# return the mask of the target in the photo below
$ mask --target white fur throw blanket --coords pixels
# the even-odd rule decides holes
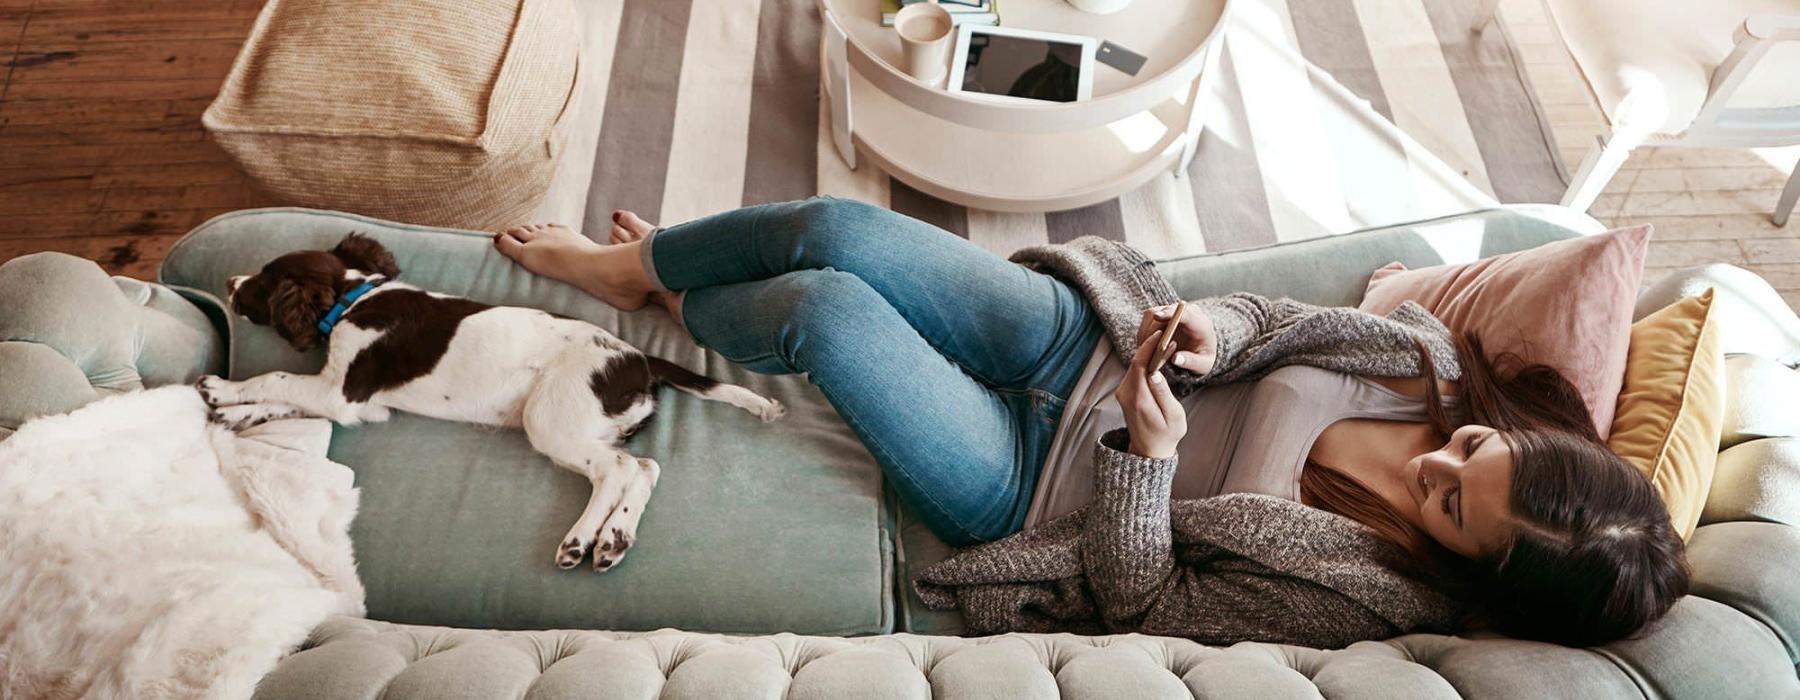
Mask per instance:
[[[350,469],[322,458],[330,427],[318,420],[277,421],[237,435],[209,423],[207,409],[191,387],[169,387],[114,396],[64,415],[30,421],[0,445],[0,697],[75,698],[246,697],[280,658],[305,640],[310,630],[332,614],[362,615],[363,591],[355,575],[348,530],[358,502]]]

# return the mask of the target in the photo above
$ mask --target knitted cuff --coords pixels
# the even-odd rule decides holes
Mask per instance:
[[[654,262],[653,249],[655,239],[666,229],[658,227],[642,239],[639,250],[641,264],[646,273],[650,285],[653,291],[663,293],[674,291],[664,285]]]
[[[1188,303],[1199,311],[1207,314],[1213,324],[1216,342],[1214,367],[1208,376],[1220,374],[1225,368],[1233,365],[1244,347],[1257,333],[1257,320],[1251,317],[1246,304],[1232,296],[1203,299]]]
[[[1105,507],[1115,504],[1123,504],[1134,508],[1145,499],[1167,503],[1178,462],[1177,457],[1151,458],[1128,453],[1129,435],[1127,428],[1119,428],[1104,434],[1095,449],[1095,503]]]

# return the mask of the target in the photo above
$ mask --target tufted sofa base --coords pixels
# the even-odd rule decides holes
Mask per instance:
[[[393,700],[454,697],[591,697],[597,693],[620,698],[927,698],[934,697],[1089,698],[1290,697],[1378,690],[1368,682],[1379,676],[1381,688],[1411,688],[1410,697],[1457,697],[1454,688],[1441,677],[1410,661],[1405,646],[1391,642],[1362,644],[1332,652],[1258,644],[1213,649],[1185,640],[1137,635],[1099,636],[1018,634],[981,638],[936,637],[901,634],[857,639],[787,635],[735,637],[666,630],[643,633],[583,631],[499,632],[411,626],[343,618],[322,625],[305,648],[264,679],[257,697],[378,697]]]
[[[1666,623],[1722,632],[1718,638],[1687,637],[1685,645],[1625,642],[1585,651],[1504,639],[1413,635],[1332,650],[1254,643],[1215,648],[1180,639],[1140,635],[1017,634],[972,638],[904,634],[848,638],[792,635],[730,636],[665,629],[650,632],[465,630],[338,618],[318,627],[306,645],[262,680],[256,698],[379,698],[393,700],[456,698],[785,698],[792,700],[855,698],[1155,699],[1220,698],[1699,697],[1794,697],[1800,693],[1786,674],[1782,646],[1767,629],[1738,626],[1736,612],[1723,604],[1692,598],[1677,606]],[[1721,688],[1718,678],[1734,678],[1737,685]],[[1731,648],[1731,655],[1706,653],[1714,648]]]

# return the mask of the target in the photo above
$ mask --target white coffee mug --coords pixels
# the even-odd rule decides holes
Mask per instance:
[[[934,87],[939,85],[948,74],[950,54],[954,32],[954,22],[949,12],[935,3],[927,1],[908,5],[896,14],[894,26],[901,40],[906,71],[914,78]]]

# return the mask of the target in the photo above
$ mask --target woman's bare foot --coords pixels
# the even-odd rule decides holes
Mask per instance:
[[[632,214],[629,226],[622,221],[614,225],[615,242],[622,231],[637,236],[618,245],[600,245],[559,224],[533,224],[514,227],[494,235],[494,245],[501,253],[532,272],[576,286],[608,304],[627,311],[639,309],[649,301],[651,289],[637,249],[638,242],[654,228]],[[626,216],[615,214],[615,220],[627,220]]]
[[[624,209],[613,209],[612,214],[612,244],[619,245],[641,241],[658,227],[645,220],[633,212],[629,212]],[[687,292],[652,292],[649,300],[669,313],[671,318],[680,325],[680,300]]]
[[[625,210],[613,210],[610,239],[612,244],[625,244],[636,243],[655,231],[656,227],[632,212]],[[665,309],[678,324],[682,322],[680,311],[683,292],[653,292],[650,297],[650,302]]]
[[[611,240],[612,244],[621,244],[639,241],[655,230],[655,226],[644,220],[633,212],[622,210],[615,210],[612,215]]]

